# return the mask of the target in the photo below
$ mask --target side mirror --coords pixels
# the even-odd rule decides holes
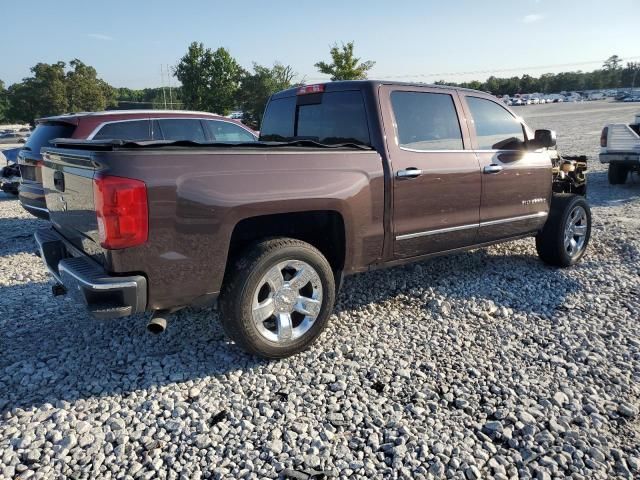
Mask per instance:
[[[555,147],[557,142],[556,139],[556,132],[552,130],[543,129],[535,130],[534,143],[537,148],[548,148]]]

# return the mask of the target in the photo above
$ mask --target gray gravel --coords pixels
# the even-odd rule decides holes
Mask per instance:
[[[519,110],[532,126],[557,128],[561,152],[591,155],[589,198],[593,206],[594,228],[588,255],[579,266],[566,270],[549,269],[540,262],[529,239],[409,266],[348,278],[327,332],[311,350],[287,360],[268,362],[247,355],[225,340],[214,311],[189,309],[178,313],[164,336],[152,337],[146,333],[144,316],[102,322],[93,320],[69,299],[50,296],[51,280],[35,253],[31,233],[42,223],[22,211],[15,199],[0,197],[0,478],[277,478],[285,469],[304,470],[315,468],[343,478],[581,478],[640,478],[640,237],[640,183],[608,187],[605,170],[596,162],[600,127],[608,121],[628,122],[637,108],[596,102],[585,104],[530,106]]]

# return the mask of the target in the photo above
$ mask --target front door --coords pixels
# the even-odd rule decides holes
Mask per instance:
[[[481,189],[481,178],[478,160],[471,148],[467,124],[459,115],[462,110],[456,92],[445,89],[403,86],[381,86],[380,96],[385,131],[393,173],[393,201],[394,258],[404,258],[449,250],[471,245],[476,241],[478,230]]]
[[[474,145],[482,173],[482,197],[480,205],[480,218],[479,243],[488,242],[530,233],[540,229],[545,222],[549,209],[552,187],[551,163],[547,152],[541,149],[537,150],[527,150],[526,129],[521,121],[502,105],[486,97],[475,96],[471,93],[464,95]]]

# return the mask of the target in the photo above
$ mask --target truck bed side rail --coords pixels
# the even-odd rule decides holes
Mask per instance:
[[[632,151],[636,151],[640,152],[640,137],[629,125],[623,124],[610,124],[608,127],[608,134],[606,152],[615,152],[624,151],[628,152]]]

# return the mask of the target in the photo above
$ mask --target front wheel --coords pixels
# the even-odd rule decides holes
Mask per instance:
[[[304,350],[320,335],[327,323],[335,302],[335,286],[333,273],[329,263],[319,250],[308,243],[288,238],[279,238],[262,241],[247,249],[235,264],[224,285],[220,300],[223,327],[228,336],[247,351],[268,358],[283,358]]]
[[[611,185],[624,184],[626,181],[630,170],[628,166],[614,162],[609,164],[608,171],[608,180]]]
[[[552,201],[549,216],[542,231],[536,236],[536,249],[541,259],[548,264],[560,267],[566,267],[576,264],[584,255],[590,238],[591,228],[591,213],[587,201],[581,196],[569,194],[555,194]]]

